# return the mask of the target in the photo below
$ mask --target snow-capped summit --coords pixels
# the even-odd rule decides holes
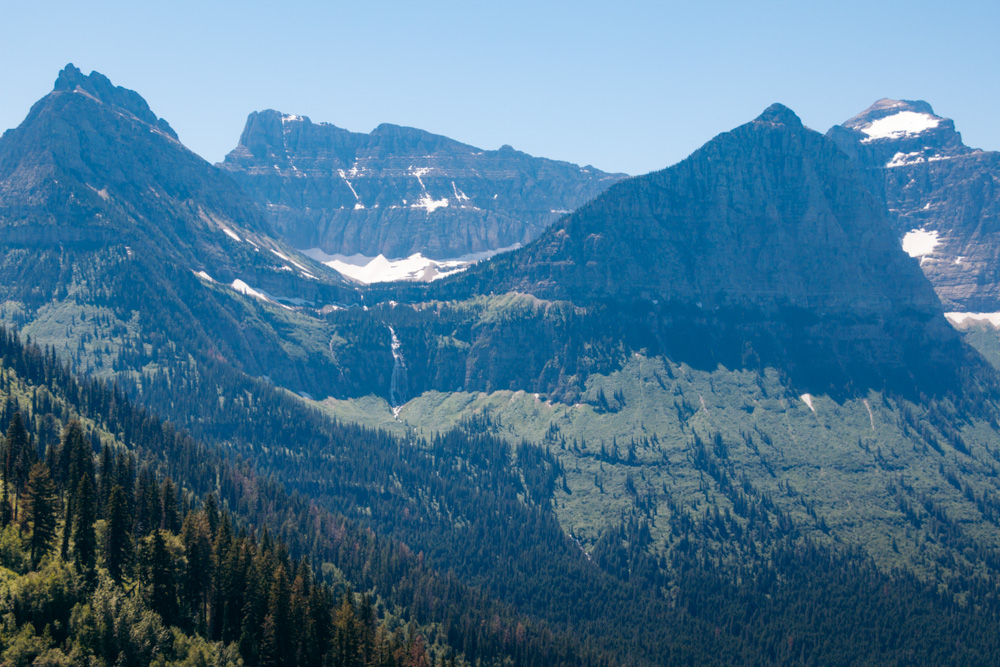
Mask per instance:
[[[877,101],[864,111],[848,120],[836,129],[849,135],[853,141],[872,146],[875,152],[884,158],[886,168],[950,157],[970,151],[962,142],[961,135],[955,130],[954,121],[935,114],[930,104],[921,100],[897,100],[884,98]]]
[[[917,259],[947,307],[957,311],[973,310],[994,312],[1000,309],[1000,281],[994,268],[1000,256],[1000,245],[997,241],[1000,199],[997,195],[1000,175],[1000,154],[971,148],[965,145],[952,120],[938,115],[926,101],[881,99],[864,111],[830,130],[827,135],[861,166],[870,191],[884,202],[904,250]]]

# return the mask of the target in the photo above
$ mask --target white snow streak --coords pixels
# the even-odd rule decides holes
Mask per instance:
[[[231,285],[236,291],[248,296],[251,296],[266,301],[271,301],[264,294],[250,287],[250,286],[240,279],[236,279]]]
[[[341,177],[350,189],[353,194],[358,202],[360,202],[360,198],[354,188],[350,181],[348,180],[344,170],[340,169],[338,171]]]
[[[462,202],[466,202],[471,199],[462,191],[458,189],[454,181],[452,182],[453,189],[456,201]]]
[[[808,393],[805,393],[800,396],[800,398],[809,408],[813,413],[817,413],[813,404],[813,399],[812,395]]]
[[[281,259],[285,261],[289,262],[297,267],[303,271],[308,273],[310,270],[298,262],[284,254],[274,249],[269,249],[272,253]]]

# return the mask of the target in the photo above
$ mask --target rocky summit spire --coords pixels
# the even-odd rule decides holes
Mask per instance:
[[[139,120],[155,127],[176,140],[177,135],[167,122],[154,114],[144,99],[133,90],[114,86],[107,77],[97,72],[93,72],[88,76],[70,62],[59,74],[53,89],[53,93],[81,93],[89,96],[96,100],[130,114]]]
[[[801,119],[789,108],[779,103],[774,103],[762,112],[755,120],[755,122],[766,123],[777,125],[785,125],[793,127],[802,127]]]
[[[193,268],[209,267],[219,275],[234,274],[245,265],[281,264],[274,256],[233,237],[266,236],[270,230],[262,213],[227,175],[183,146],[165,121],[158,119],[138,92],[116,86],[99,72],[86,75],[71,64],[59,73],[53,92],[38,101],[20,126],[5,133],[0,144],[0,186],[0,221],[0,237],[42,247],[84,247],[121,244],[129,247],[137,258],[141,248],[147,252],[146,260],[154,255]]]

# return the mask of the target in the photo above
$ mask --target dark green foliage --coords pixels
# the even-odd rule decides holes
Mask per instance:
[[[93,478],[89,475],[83,475],[77,485],[75,499],[73,505],[76,513],[73,519],[73,559],[78,569],[86,578],[90,578],[96,564],[97,550],[97,540],[94,527],[97,516],[96,499]]]
[[[30,550],[32,567],[37,568],[44,556],[48,554],[52,547],[56,536],[58,509],[58,498],[56,488],[49,473],[48,467],[40,462],[33,465],[30,472],[25,493],[27,505],[26,518],[31,527]]]
[[[116,581],[120,582],[125,575],[130,564],[130,559],[132,543],[131,530],[131,519],[129,515],[124,491],[121,486],[116,484],[111,490],[107,511],[107,531],[105,540],[104,563],[110,576]]]

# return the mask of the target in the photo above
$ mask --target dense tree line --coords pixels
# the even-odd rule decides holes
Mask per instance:
[[[372,598],[317,581],[307,560],[290,557],[287,545],[264,530],[260,536],[237,526],[211,493],[198,507],[168,478],[160,480],[130,454],[104,446],[97,457],[80,421],[69,421],[59,443],[47,447],[43,461],[32,447],[18,410],[11,415],[2,450],[4,461],[30,461],[28,478],[5,466],[4,487],[25,501],[19,517],[12,511],[10,493],[3,507],[2,565],[21,576],[7,581],[9,612],[0,644],[5,664],[27,664],[43,655],[44,664],[78,663],[92,655],[104,664],[143,665],[165,660],[255,665],[262,667],[302,665],[428,665],[423,639],[412,627],[393,635],[380,626]]]

